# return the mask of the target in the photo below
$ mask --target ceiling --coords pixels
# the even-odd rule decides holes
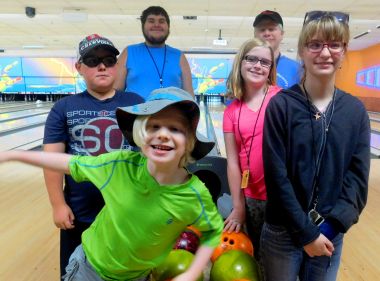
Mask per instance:
[[[25,1],[21,0],[1,0],[0,17],[0,49],[4,49],[4,55],[20,52],[24,54],[39,52],[45,54],[50,52],[76,54],[76,49],[79,41],[85,36],[92,33],[98,33],[112,40],[119,49],[123,49],[126,45],[143,41],[139,16],[144,9],[152,5],[160,5],[168,11],[171,19],[171,33],[167,42],[171,45],[186,51],[200,50],[211,52],[216,50],[235,51],[244,41],[253,36],[252,24],[255,16],[261,11],[267,9],[276,10],[282,15],[284,22],[285,35],[282,46],[282,52],[294,57],[298,35],[302,25],[305,12],[311,10],[337,10],[350,13],[350,21],[351,37],[371,29],[370,33],[358,39],[351,39],[350,50],[356,50],[380,43],[380,0],[288,0],[268,0],[264,1],[252,0],[235,0],[231,1],[219,0],[169,0],[165,1],[129,0],[90,0],[80,1],[62,0],[58,1],[48,0]],[[227,47],[213,46],[212,42],[219,36],[220,29],[222,38],[228,41]],[[25,6],[30,6],[36,8],[36,15],[32,18],[27,17],[25,13]],[[184,20],[182,16],[197,16],[197,20]],[[77,23],[72,20],[83,20]]]

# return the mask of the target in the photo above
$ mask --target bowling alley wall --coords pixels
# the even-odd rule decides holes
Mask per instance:
[[[84,80],[78,73],[75,68],[76,57],[46,57],[0,56],[0,93],[9,94],[55,94],[66,95],[78,93],[84,91],[86,87]],[[226,84],[227,78],[232,67],[234,55],[225,54],[186,54],[191,69],[193,86],[195,94],[217,95],[226,93]]]
[[[339,88],[356,96],[365,104],[367,110],[380,112],[380,44],[378,44],[368,48],[356,51],[348,51],[342,66],[337,75],[337,85]]]

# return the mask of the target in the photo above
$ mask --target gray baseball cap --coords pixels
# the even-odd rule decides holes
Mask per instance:
[[[194,159],[198,160],[204,157],[211,151],[215,144],[214,142],[209,140],[197,131],[200,115],[200,110],[198,105],[191,94],[181,89],[174,87],[170,87],[166,88],[162,88],[152,91],[144,103],[126,107],[119,107],[116,111],[116,116],[119,127],[130,144],[135,145],[133,138],[133,123],[137,116],[150,115],[154,114],[170,106],[174,105],[176,106],[185,113],[191,123],[191,126],[195,132],[196,140],[194,148],[191,154]]]

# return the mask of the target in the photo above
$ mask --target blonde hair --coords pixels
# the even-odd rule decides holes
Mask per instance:
[[[227,81],[227,88],[232,92],[233,96],[239,99],[243,98],[244,90],[244,80],[241,74],[241,66],[245,56],[251,50],[256,47],[262,47],[270,49],[272,64],[268,77],[268,85],[276,85],[276,67],[275,62],[274,53],[272,49],[269,44],[258,38],[252,38],[254,39],[247,40],[240,48],[238,52],[235,57],[232,69]]]
[[[332,15],[327,14],[319,19],[310,21],[303,26],[299,37],[298,44],[298,55],[301,59],[301,55],[307,43],[310,42],[315,35],[319,36],[321,40],[328,41],[336,41],[344,43],[344,53],[347,49],[347,46],[350,38],[350,34],[349,27],[347,23],[343,23],[339,21]],[[302,76],[301,83],[305,80],[306,76],[306,72],[304,71]]]
[[[147,123],[149,119],[152,115],[142,115],[135,118],[133,125],[133,140],[138,147],[142,148],[146,143],[146,138],[148,134],[146,128]],[[190,122],[186,122],[186,132],[185,153],[181,158],[179,163],[179,167],[184,167],[191,163],[195,161],[191,155],[192,152],[195,146],[196,139],[195,138],[195,131],[191,129]],[[184,118],[188,119],[184,113],[183,115]]]

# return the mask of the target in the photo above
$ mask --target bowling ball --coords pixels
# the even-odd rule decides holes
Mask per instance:
[[[200,242],[200,240],[196,233],[190,230],[184,230],[186,231],[182,232],[180,236],[177,240],[175,244],[174,249],[181,249],[186,250],[192,253],[195,253],[199,246]]]
[[[236,280],[258,281],[260,280],[259,275],[259,269],[257,263],[254,258],[245,252],[238,250],[231,250],[224,253],[213,263],[210,274],[210,281],[238,281]]]
[[[220,255],[230,250],[240,250],[245,252],[252,256],[253,256],[254,251],[252,243],[249,238],[245,233],[241,232],[238,233],[234,232],[229,233],[227,232],[223,232],[220,243],[215,249],[211,257],[211,262],[215,262]]]
[[[179,249],[177,250],[172,250],[168,256],[164,261],[164,262],[157,267],[152,271],[152,276],[154,281],[167,281],[172,279],[182,273],[186,271],[190,266],[194,258],[194,255],[186,250]],[[203,281],[203,275],[196,280],[199,281]]]

